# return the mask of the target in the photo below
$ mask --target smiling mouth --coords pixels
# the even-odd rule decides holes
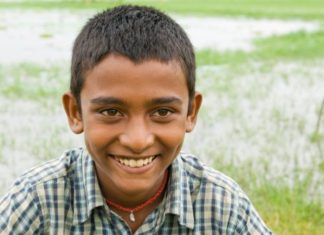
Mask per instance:
[[[154,155],[144,158],[137,159],[131,158],[133,159],[121,157],[115,156],[113,154],[113,158],[119,162],[121,164],[128,167],[137,168],[143,167],[152,163],[157,156],[158,155]]]

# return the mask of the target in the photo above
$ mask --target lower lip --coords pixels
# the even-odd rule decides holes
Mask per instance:
[[[157,160],[159,156],[156,156],[150,163],[144,166],[140,167],[131,167],[124,165],[117,160],[113,157],[112,158],[118,163],[119,167],[123,169],[123,171],[124,171],[131,174],[140,174],[145,172],[149,170],[153,167],[154,164]]]

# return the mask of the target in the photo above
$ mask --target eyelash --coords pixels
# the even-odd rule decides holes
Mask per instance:
[[[155,111],[154,110],[153,116],[154,116],[163,117],[161,118],[167,117],[173,113],[174,113],[174,111],[169,109],[164,108],[160,108],[162,109],[159,109]],[[159,114],[160,111],[164,112],[168,112],[166,113],[168,114],[164,115]]]
[[[110,108],[112,109],[105,109],[100,111],[101,114],[105,116],[109,116],[113,117],[117,116],[121,116],[122,114],[116,109]],[[111,115],[111,114],[108,113],[112,111],[116,112],[115,113]],[[117,115],[118,114],[120,115]]]
[[[153,118],[154,117],[159,118],[166,118],[170,116],[170,115],[174,113],[174,111],[166,108],[161,108],[156,110],[152,113]],[[124,115],[118,110],[113,108],[109,108],[111,109],[104,109],[98,112],[104,116],[111,117],[119,117]],[[162,115],[161,113],[162,111]]]

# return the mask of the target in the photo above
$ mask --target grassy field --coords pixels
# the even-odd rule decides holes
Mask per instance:
[[[253,52],[233,51],[223,53],[211,50],[202,50],[197,53],[197,63],[201,65],[208,64],[236,64],[245,63],[249,61],[259,61],[288,60],[300,61],[318,59],[323,58],[324,52],[324,29],[323,29],[314,33],[307,33],[302,31],[281,36],[274,36],[264,39],[256,40],[255,44],[257,47]]]
[[[293,235],[324,234],[324,112],[321,119],[321,107],[324,97],[324,0],[285,0],[281,1],[261,0],[221,0],[217,1],[207,0],[202,5],[200,1],[189,0],[157,1],[96,1],[90,4],[83,1],[70,1],[60,2],[25,1],[21,3],[5,3],[0,1],[0,19],[2,10],[10,11],[21,10],[69,9],[78,12],[87,9],[100,9],[127,2],[154,5],[168,12],[190,15],[217,15],[229,17],[242,17],[298,19],[320,22],[321,28],[315,32],[300,31],[284,35],[259,38],[254,41],[255,50],[249,51],[238,50],[224,51],[209,49],[197,50],[197,86],[205,97],[197,129],[192,135],[187,137],[185,149],[195,153],[211,165],[235,179],[249,195],[263,218],[276,234]],[[22,163],[27,168],[38,162],[57,157],[64,149],[81,143],[80,138],[70,135],[60,102],[60,95],[68,88],[69,70],[69,60],[44,65],[27,61],[5,65],[0,64],[0,159],[1,171],[11,179],[20,174],[22,170],[16,166]],[[8,182],[1,181],[0,186],[2,190],[8,188]],[[6,25],[0,21],[0,31],[6,29]],[[46,32],[43,36],[45,40],[52,35]]]
[[[204,0],[203,2],[195,0],[148,0],[144,1],[138,0],[97,0],[89,1],[85,0],[51,1],[30,1],[26,0],[21,3],[7,2],[0,2],[0,7],[5,8],[23,8],[43,9],[56,8],[60,9],[64,8],[73,9],[87,9],[91,8],[96,9],[103,9],[109,7],[115,6],[122,3],[127,4],[138,4],[154,6],[166,11],[184,14],[207,15],[248,16],[261,18],[265,17],[278,18],[285,18],[322,19],[324,18],[324,2],[320,0],[254,0]]]

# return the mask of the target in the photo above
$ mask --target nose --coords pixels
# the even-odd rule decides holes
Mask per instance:
[[[136,154],[142,153],[153,145],[154,141],[154,136],[147,124],[143,118],[133,118],[127,125],[124,132],[119,136],[119,140],[122,145],[127,148],[134,153],[138,153]]]

